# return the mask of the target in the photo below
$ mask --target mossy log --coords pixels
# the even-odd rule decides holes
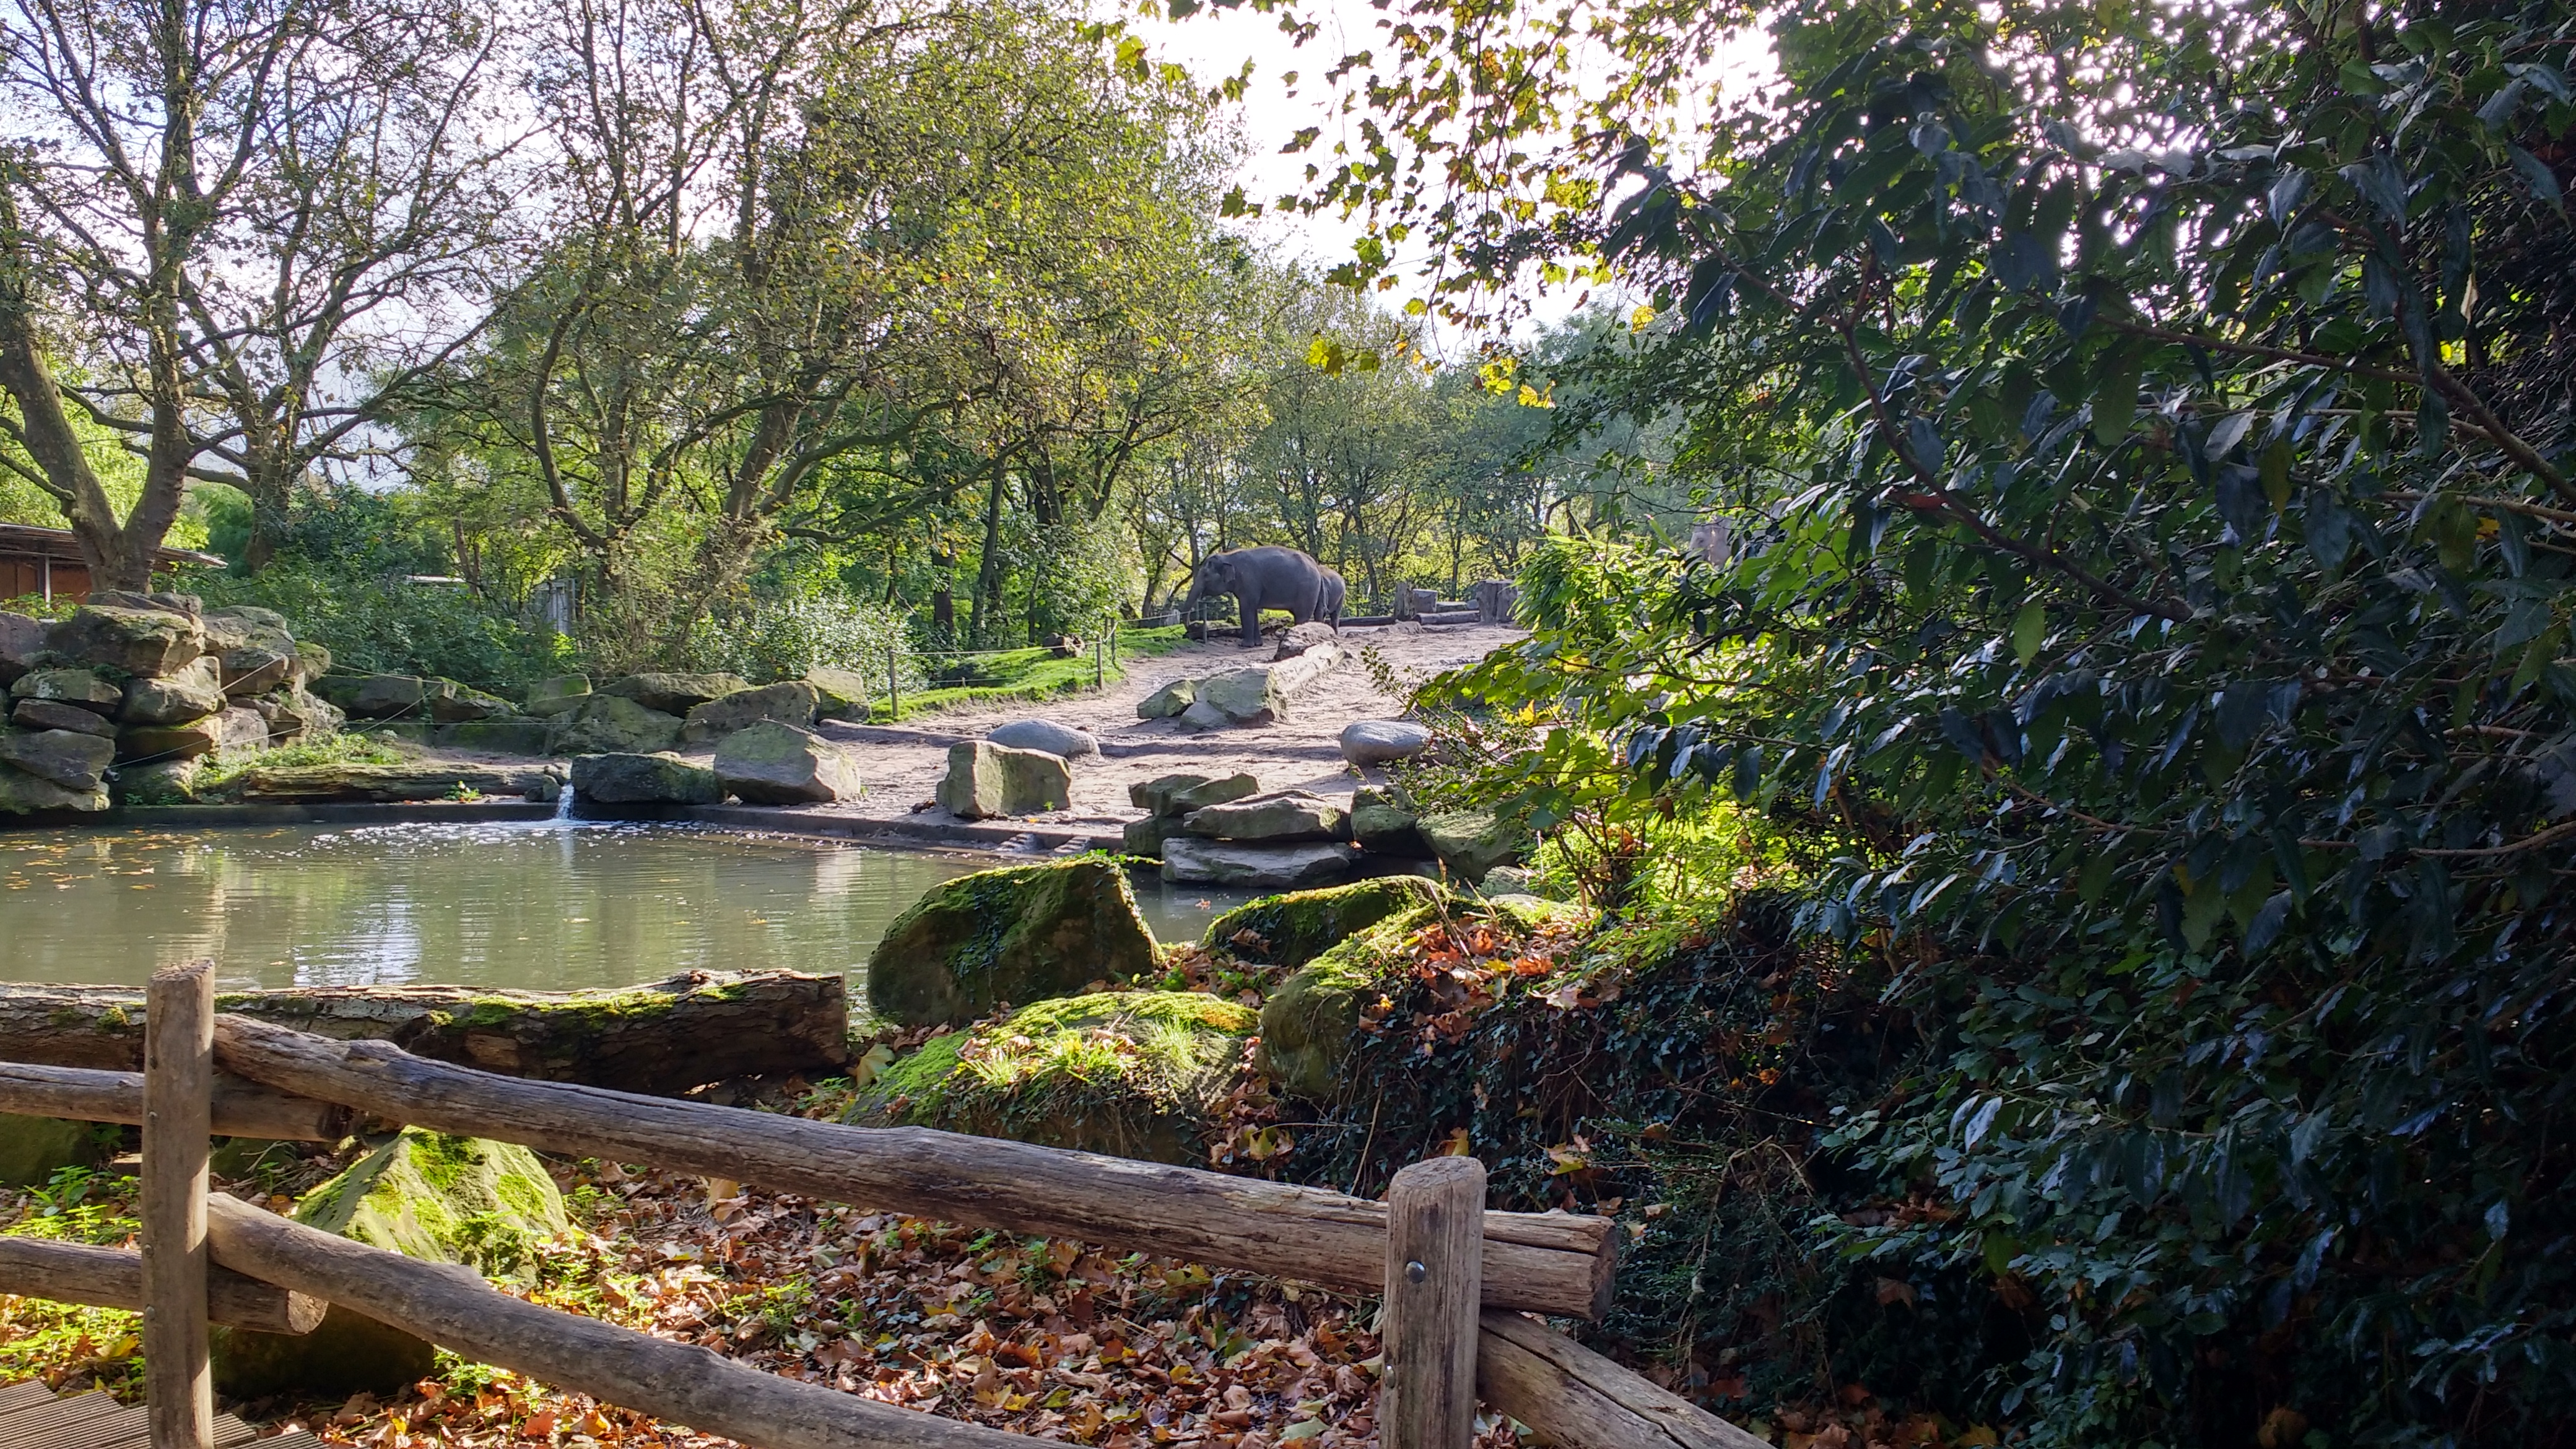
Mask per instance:
[[[849,1062],[847,991],[840,975],[774,971],[735,974],[695,972],[624,990],[563,993],[489,990],[449,986],[347,987],[225,995],[218,1008],[336,1040],[387,1040],[414,1054],[523,1077],[674,1096],[707,1083],[745,1076],[835,1072]],[[141,1068],[144,1013],[139,993],[124,988],[44,985],[0,985],[0,1061],[124,1071]]]

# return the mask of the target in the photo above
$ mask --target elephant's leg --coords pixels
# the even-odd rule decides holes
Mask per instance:
[[[1241,624],[1240,635],[1242,647],[1257,647],[1261,641],[1260,614],[1262,602],[1260,594],[1254,591],[1248,591],[1237,595]]]

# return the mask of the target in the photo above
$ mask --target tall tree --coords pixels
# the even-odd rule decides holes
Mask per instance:
[[[508,195],[488,82],[499,37],[488,14],[462,3],[425,8],[364,1],[140,4],[117,0],[15,0],[0,23],[0,94],[21,130],[0,165],[0,382],[15,405],[14,438],[32,462],[26,474],[62,508],[102,584],[142,586],[192,477],[236,483],[255,500],[254,560],[272,547],[288,493],[318,464],[365,453],[398,399],[473,333]],[[72,436],[75,412],[126,435],[145,463],[141,496],[122,518]]]

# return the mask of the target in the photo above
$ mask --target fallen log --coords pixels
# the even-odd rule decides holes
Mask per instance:
[[[85,1121],[140,1125],[144,1119],[143,1077],[138,1073],[0,1062],[0,1112]],[[348,1135],[355,1115],[346,1107],[285,1094],[226,1074],[217,1074],[212,1093],[212,1130],[215,1135],[258,1139],[337,1142]]]
[[[1356,1291],[1382,1287],[1388,1220],[1386,1205],[1343,1194],[1186,1168],[923,1129],[854,1127],[579,1086],[523,1081],[417,1057],[383,1042],[338,1042],[231,1015],[217,1021],[217,1060],[226,1069],[287,1092],[350,1104],[373,1115],[454,1134],[492,1138],[564,1155],[654,1166],[878,1209],[1152,1253]],[[1592,1319],[1607,1310],[1615,1261],[1613,1223],[1604,1217],[1487,1212],[1483,1218],[1485,1304]]]
[[[1478,1396],[1487,1406],[1529,1426],[1548,1442],[1566,1449],[1768,1449],[1767,1442],[1539,1323],[1514,1313],[1488,1311],[1482,1317],[1476,1369]]]
[[[0,1236],[0,1294],[140,1312],[144,1301],[142,1256],[139,1252],[15,1236]],[[216,1267],[207,1276],[209,1320],[217,1324],[268,1333],[304,1335],[319,1325],[329,1305],[325,1301]]]
[[[698,1346],[668,1341],[591,1319],[548,1310],[498,1292],[469,1269],[414,1260],[315,1230],[219,1194],[209,1198],[209,1236],[215,1258],[226,1267],[328,1300],[454,1352],[660,1419],[764,1449],[1033,1449],[1045,1442],[765,1374]]]
[[[342,987],[223,995],[218,1009],[321,1036],[392,1041],[414,1054],[539,1080],[572,1081],[633,1091],[682,1093],[707,1083],[745,1076],[832,1072],[849,1061],[847,987],[841,975],[774,971],[735,974],[695,972],[624,990],[558,993],[448,986]],[[139,994],[123,987],[0,986],[0,1061],[121,1071],[141,1069],[144,1012]]]

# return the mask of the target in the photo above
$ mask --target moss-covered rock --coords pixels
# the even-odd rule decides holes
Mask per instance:
[[[1302,966],[1331,947],[1398,914],[1440,904],[1446,897],[1438,883],[1416,876],[1389,876],[1331,888],[1267,896],[1225,913],[1212,922],[1202,941],[1209,950],[1225,950],[1246,961],[1285,967]]]
[[[1211,1129],[1221,1121],[1222,1101],[1243,1062],[1244,1042],[1258,1020],[1250,1008],[1202,992],[1091,993],[1025,1007],[1004,1021],[935,1038],[877,1078],[849,1120],[886,1125],[917,1125],[1175,1164],[1204,1164]]]
[[[552,718],[546,745],[548,754],[563,755],[626,753],[648,754],[677,748],[681,742],[684,722],[674,715],[655,711],[632,699],[603,693],[592,695]]]
[[[1524,821],[1507,814],[1482,810],[1464,810],[1422,816],[1416,824],[1422,840],[1453,876],[1471,883],[1480,882],[1493,867],[1514,863],[1524,857],[1534,838]]]
[[[539,1160],[524,1147],[407,1128],[304,1198],[293,1215],[300,1223],[419,1260],[468,1265],[489,1277],[523,1279],[534,1276],[539,1243],[569,1230],[560,1194]],[[312,1397],[394,1391],[434,1372],[434,1350],[419,1339],[334,1305],[316,1332],[300,1337],[218,1329],[214,1341],[215,1383],[220,1391],[239,1398],[286,1392]]]
[[[1289,977],[1268,997],[1261,1013],[1260,1064],[1282,1090],[1318,1102],[1336,1101],[1349,1087],[1345,1070],[1353,1037],[1368,1003],[1392,992],[1397,982],[1414,967],[1413,939],[1445,911],[1455,924],[1483,926],[1508,941],[1587,920],[1592,914],[1584,907],[1523,895],[1508,895],[1439,907],[1423,906],[1398,913],[1326,950]]]
[[[1029,1004],[1083,992],[1094,981],[1123,984],[1155,968],[1157,951],[1123,869],[1104,859],[1079,859],[976,873],[937,886],[890,925],[871,958],[867,988],[875,1012],[907,1025],[956,1024],[985,1015],[1002,1003]]]
[[[97,1124],[0,1112],[0,1187],[42,1186],[61,1168],[96,1166],[106,1155]]]

